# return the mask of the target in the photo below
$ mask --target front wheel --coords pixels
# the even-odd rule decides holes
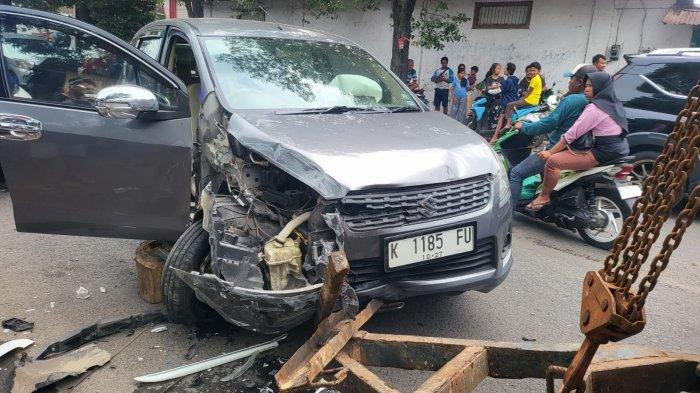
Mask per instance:
[[[210,248],[208,240],[208,234],[202,227],[202,220],[192,223],[179,238],[171,250],[164,266],[162,282],[163,288],[163,295],[169,319],[173,322],[191,325],[203,320],[209,311],[207,305],[199,301],[191,288],[172,271],[171,267],[187,272],[199,271],[210,254]]]
[[[596,189],[593,200],[589,201],[589,213],[590,219],[586,224],[578,228],[578,233],[585,242],[598,248],[606,250],[610,250],[616,238],[622,230],[624,222],[631,213],[630,207],[620,198],[618,193],[614,190],[606,189]]]

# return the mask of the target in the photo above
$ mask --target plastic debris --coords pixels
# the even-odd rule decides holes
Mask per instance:
[[[33,308],[25,310],[26,313],[30,313],[36,311],[34,310],[36,309]]]
[[[251,368],[254,363],[259,352],[257,352],[252,355],[241,365],[237,367],[232,372],[232,373],[220,379],[221,382],[226,382],[231,381],[238,378],[244,374],[247,370]]]
[[[2,321],[2,327],[9,329],[15,332],[20,332],[33,329],[35,323],[31,322],[28,322],[18,318],[9,318],[9,319]]]
[[[76,298],[81,299],[86,299],[90,297],[89,291],[85,288],[81,286],[76,291]]]
[[[117,318],[109,320],[102,320],[95,323],[78,329],[62,337],[57,341],[50,344],[43,348],[36,357],[36,360],[45,358],[50,355],[54,355],[72,350],[92,341],[129,329],[140,327],[152,322],[160,322],[165,319],[165,315],[160,312],[151,312],[149,313],[139,314],[124,318]]]
[[[55,306],[55,302],[50,302],[49,305],[50,308],[54,308]]]
[[[12,392],[15,393],[28,393],[50,385],[66,377],[79,375],[96,366],[101,366],[107,363],[111,359],[111,354],[99,348],[93,344],[89,344],[78,349],[60,356],[57,356],[47,360],[40,360],[26,363],[15,370],[14,382]]]
[[[250,347],[198,362],[159,372],[134,378],[138,382],[160,382],[177,378],[196,373],[201,371],[247,357],[260,352],[278,347],[278,342],[286,338],[286,334],[273,340]]]
[[[0,344],[0,358],[6,354],[16,349],[22,348],[26,348],[34,343],[34,341],[29,339],[16,339]]]
[[[104,287],[99,287],[99,291],[102,293],[106,293],[106,288]]]
[[[151,333],[159,333],[165,331],[167,331],[167,326],[165,325],[160,325],[151,329]]]

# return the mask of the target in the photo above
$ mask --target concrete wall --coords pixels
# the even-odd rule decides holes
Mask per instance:
[[[566,82],[562,74],[577,64],[590,61],[595,53],[606,53],[610,45],[616,43],[621,45],[621,53],[637,53],[644,50],[669,47],[685,47],[689,45],[692,33],[692,26],[669,26],[661,24],[661,20],[674,0],[534,0],[530,29],[471,29],[471,21],[464,25],[463,30],[467,37],[463,42],[449,44],[441,51],[426,50],[411,45],[410,57],[414,58],[423,85],[430,89],[429,77],[443,55],[448,55],[452,68],[462,63],[479,66],[481,79],[492,62],[514,62],[518,68],[515,75],[520,76],[524,73],[524,66],[533,61],[539,61],[543,67],[542,71],[549,85],[556,80],[557,89],[566,89]],[[386,64],[390,63],[391,47],[390,2],[385,0],[378,11],[370,12],[351,11],[342,13],[337,19],[324,18],[313,20],[306,26],[334,33],[352,39]],[[297,25],[303,23],[301,10],[290,7],[289,2],[265,0],[264,4],[272,17],[279,22]],[[466,12],[471,17],[474,13],[474,0],[451,0],[450,10]],[[213,16],[227,17],[231,15],[229,2],[225,1],[213,7]],[[608,71],[612,73],[624,66],[625,62],[621,56],[619,61],[609,63]],[[178,16],[187,16],[184,10]]]

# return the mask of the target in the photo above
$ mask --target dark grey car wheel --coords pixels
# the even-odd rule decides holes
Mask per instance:
[[[172,271],[171,267],[188,272],[193,271],[199,271],[210,254],[210,248],[208,240],[208,234],[202,227],[202,221],[196,221],[189,226],[176,242],[169,254],[163,272],[163,295],[169,319],[174,323],[194,324],[201,320],[210,312],[207,305],[198,300],[193,290]]]
[[[632,163],[633,167],[631,174],[634,182],[641,186],[644,181],[653,171],[656,159],[660,154],[659,152],[651,151],[641,151],[633,153],[634,159]]]

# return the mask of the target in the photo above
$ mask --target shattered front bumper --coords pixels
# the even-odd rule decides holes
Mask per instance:
[[[343,228],[341,236],[344,250],[350,262],[349,281],[360,299],[364,301],[374,298],[393,301],[427,294],[451,294],[472,290],[487,292],[499,285],[506,277],[511,267],[513,259],[511,248],[511,223],[512,211],[509,204],[497,209],[491,201],[485,208],[467,214],[419,224],[373,231],[353,232]],[[277,291],[241,288],[214,275],[183,271],[174,269],[175,273],[193,289],[199,299],[207,304],[229,322],[244,329],[266,334],[274,334],[287,331],[313,318],[322,284],[311,285],[300,289]],[[382,270],[384,254],[383,238],[419,231],[437,231],[467,223],[476,225],[476,247],[473,252],[463,255],[452,261],[437,261],[431,264],[402,270],[400,275]],[[362,276],[363,272],[370,271],[372,276]]]

